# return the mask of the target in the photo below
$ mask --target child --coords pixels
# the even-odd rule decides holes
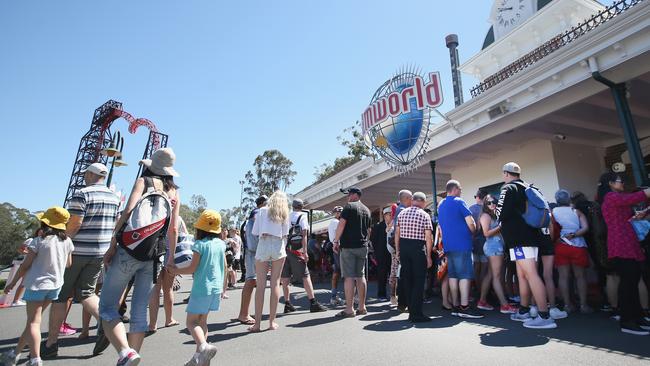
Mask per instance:
[[[14,279],[6,285],[4,292],[8,293],[24,275],[25,292],[23,298],[26,302],[27,322],[21,339],[26,340],[30,350],[30,366],[43,364],[40,357],[41,328],[40,324],[42,311],[54,300],[56,300],[63,284],[63,275],[66,267],[70,266],[72,262],[71,254],[74,248],[72,241],[67,236],[65,231],[70,215],[67,210],[61,207],[52,207],[44,213],[40,220],[43,231],[41,235],[30,242],[27,248],[28,252]],[[5,364],[15,365],[22,349],[17,349],[5,355]],[[22,342],[18,341],[20,348],[22,348]]]
[[[187,267],[181,269],[175,266],[168,268],[172,274],[194,274],[194,279],[189,301],[186,311],[187,315],[186,325],[196,344],[196,352],[185,366],[195,366],[208,364],[218,351],[216,347],[207,343],[207,320],[209,311],[218,311],[227,282],[226,270],[227,266],[225,256],[226,244],[219,237],[221,230],[221,217],[219,213],[213,210],[205,210],[194,225],[196,229],[195,242],[192,248],[193,256],[191,264]]]

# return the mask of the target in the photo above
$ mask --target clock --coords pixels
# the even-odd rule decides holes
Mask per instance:
[[[537,1],[533,0],[496,0],[493,6],[491,19],[494,31],[495,39],[501,38],[504,36],[517,26],[522,23],[533,15],[537,9]]]

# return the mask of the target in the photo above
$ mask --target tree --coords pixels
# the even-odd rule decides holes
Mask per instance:
[[[256,157],[253,164],[254,168],[246,173],[244,179],[244,201],[242,205],[246,212],[253,207],[255,199],[261,195],[265,195],[269,196],[277,190],[285,191],[293,182],[297,173],[292,169],[293,163],[278,150],[266,150],[263,154]]]
[[[38,221],[28,210],[15,207],[9,203],[2,203],[0,206],[0,264],[5,265],[11,263],[11,261],[17,254],[17,250],[22,243],[35,232],[39,225]]]
[[[232,208],[219,210],[222,218],[222,227],[227,229],[233,228],[238,229],[245,219],[245,215],[246,211],[241,207],[234,207]]]
[[[199,195],[192,195],[190,199],[190,206],[192,209],[200,214],[203,211],[208,207],[208,204],[206,199],[203,195],[197,194]]]
[[[356,121],[354,125],[343,130],[343,135],[338,135],[337,140],[343,147],[347,148],[347,156],[336,158],[332,164],[322,164],[315,168],[314,174],[316,178],[316,184],[332,176],[366,157],[375,157],[370,148],[365,142],[363,134],[361,130],[359,121]]]
[[[190,233],[193,233],[194,225],[198,219],[200,213],[189,206],[189,205],[182,203],[179,209],[179,214],[185,223],[187,228]]]

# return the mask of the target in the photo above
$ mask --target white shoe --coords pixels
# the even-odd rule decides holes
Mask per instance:
[[[568,317],[568,313],[565,311],[563,311],[556,307],[554,307],[549,310],[550,317],[555,320],[567,318]]]
[[[394,306],[396,306],[398,303],[397,297],[395,296],[391,296],[390,300],[390,304]]]
[[[538,315],[539,314],[537,306],[531,304],[529,313],[531,318],[536,318]]]
[[[198,358],[197,360],[199,365],[209,365],[211,359],[216,355],[217,351],[217,347],[209,344],[207,344],[204,349],[199,352]]]
[[[190,360],[185,363],[184,366],[197,366],[199,365],[198,361],[194,355],[193,355]]]
[[[530,313],[526,313],[522,314],[518,312],[517,313],[511,314],[510,318],[514,321],[524,322],[528,321],[532,319],[530,315]]]
[[[527,328],[536,329],[553,329],[557,327],[557,325],[554,320],[550,317],[546,319],[543,318],[539,316],[529,321],[524,322],[523,326]]]
[[[17,300],[10,306],[15,307],[25,306],[26,304],[26,302],[22,300]]]

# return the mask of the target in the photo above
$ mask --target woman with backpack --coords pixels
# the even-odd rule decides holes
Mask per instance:
[[[639,283],[641,279],[642,267],[645,260],[645,256],[631,222],[636,216],[633,210],[634,205],[647,201],[650,196],[650,188],[632,193],[626,193],[624,177],[617,173],[605,173],[600,177],[598,191],[598,198],[602,208],[602,212],[607,228],[608,257],[611,261],[620,279],[618,291],[618,304],[620,311],[620,328],[622,332],[635,335],[650,335],[650,323],[643,317],[639,295]]]
[[[269,262],[271,262],[271,273],[270,286],[271,292],[270,301],[269,330],[276,330],[279,326],[275,321],[280,293],[280,277],[287,254],[285,248],[290,224],[289,217],[288,202],[286,194],[277,190],[269,199],[268,207],[261,207],[255,218],[252,230],[252,234],[260,238],[256,252],[255,263],[257,280],[255,298],[255,324],[248,328],[249,332],[260,332],[264,300],[264,294],[266,286],[266,277],[269,270]]]
[[[147,308],[151,290],[157,277],[158,259],[168,238],[168,248],[167,265],[171,267],[174,263],[174,253],[178,236],[178,222],[180,203],[178,188],[173,179],[179,174],[174,170],[175,155],[171,148],[163,148],[156,151],[151,158],[140,161],[144,168],[142,176],[137,179],[129,197],[126,207],[117,224],[115,234],[111,241],[111,245],[104,258],[104,264],[106,271],[99,307],[104,333],[119,355],[117,366],[136,365],[140,362],[139,352],[147,330]],[[118,311],[120,298],[129,281],[135,275],[131,304],[130,331],[128,337]],[[148,225],[142,228],[133,227],[140,220],[148,217],[153,217]]]

